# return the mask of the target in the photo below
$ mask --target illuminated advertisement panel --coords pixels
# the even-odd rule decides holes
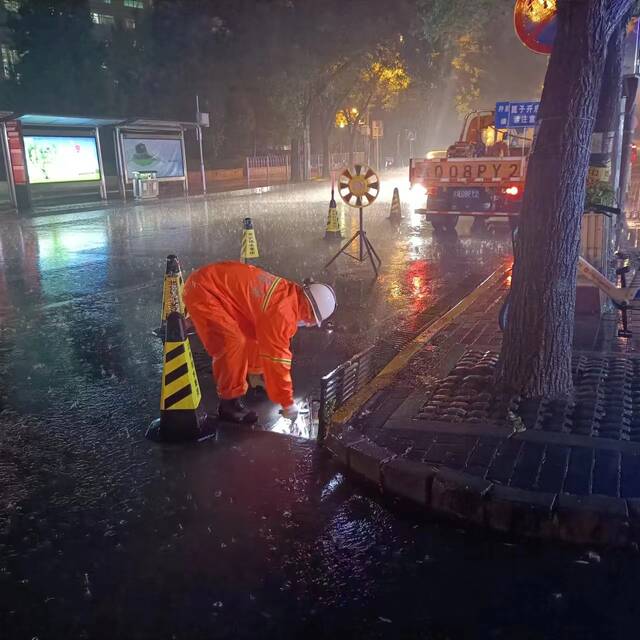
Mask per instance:
[[[33,184],[71,182],[86,181],[97,181],[101,179],[96,143],[94,137],[40,136],[24,136],[24,142],[29,180]]]
[[[184,177],[184,166],[181,141],[177,139],[126,138],[124,138],[124,151],[128,180],[133,177],[132,172],[155,171],[158,178],[179,178]]]

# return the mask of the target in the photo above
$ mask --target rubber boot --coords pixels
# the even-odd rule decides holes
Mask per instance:
[[[251,424],[257,422],[258,418],[257,414],[253,411],[247,408],[242,402],[240,398],[233,399],[221,399],[219,404],[218,411],[219,416],[222,420],[237,423],[244,423]]]

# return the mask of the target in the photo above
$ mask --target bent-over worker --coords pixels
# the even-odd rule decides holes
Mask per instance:
[[[336,305],[335,293],[330,286],[318,282],[300,285],[271,274],[257,267],[237,262],[220,262],[201,267],[189,276],[184,287],[184,301],[197,332],[213,362],[213,373],[220,402],[218,412],[222,419],[235,422],[255,422],[258,416],[240,401],[247,391],[247,375],[252,374],[263,374],[267,395],[272,402],[282,405],[284,417],[295,420],[297,416],[297,408],[294,402],[291,372],[292,356],[289,343],[300,326],[318,326],[334,312]]]

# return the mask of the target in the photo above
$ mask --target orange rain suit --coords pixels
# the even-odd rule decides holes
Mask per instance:
[[[199,336],[213,361],[213,372],[219,397],[223,399],[238,398],[246,393],[248,386],[246,381],[248,373],[263,373],[267,392],[271,401],[285,407],[293,405],[290,342],[298,327],[298,322],[315,323],[311,307],[300,286],[255,267],[237,262],[222,262],[204,266],[191,274],[184,285],[184,301]]]

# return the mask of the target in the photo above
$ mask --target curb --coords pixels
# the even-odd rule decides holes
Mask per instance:
[[[481,526],[503,533],[531,538],[554,539],[575,544],[620,547],[637,547],[640,543],[640,499],[628,500],[597,495],[581,496],[536,492],[498,484],[486,479],[440,465],[421,463],[400,457],[392,451],[375,443],[350,426],[340,432],[327,435],[325,446],[339,461],[360,478],[376,485],[382,493],[404,499],[455,521]]]
[[[137,206],[150,207],[179,202],[190,202],[213,201],[230,197],[236,197],[282,191],[293,186],[312,184],[311,180],[299,183],[279,183],[254,187],[246,187],[221,191],[215,191],[205,194],[198,194],[187,196],[178,196],[147,201],[138,201],[131,199],[125,201],[117,200],[109,200],[92,202],[76,205],[57,205],[50,207],[32,209],[21,213],[9,208],[6,213],[13,213],[15,218],[33,219],[55,215],[59,216],[110,211],[116,209],[129,206]]]

